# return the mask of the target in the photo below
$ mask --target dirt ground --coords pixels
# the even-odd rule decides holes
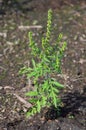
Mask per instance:
[[[38,0],[38,3],[32,0],[23,4],[23,10],[21,2],[19,5],[15,1],[15,4],[9,2],[7,6],[6,5],[1,8],[0,9],[0,130],[85,130],[86,128],[86,4],[85,0],[79,1],[78,2],[74,1],[68,0],[57,2],[58,0],[51,1],[47,0],[46,2],[42,0]],[[35,40],[41,44],[40,40],[41,36],[45,34],[46,30],[47,12],[49,8],[53,8],[53,27],[52,38],[55,40],[60,32],[63,32],[64,36],[63,35],[63,40],[67,41],[67,48],[64,57],[62,61],[62,75],[57,75],[57,80],[62,83],[65,87],[64,91],[62,91],[60,95],[64,105],[62,108],[60,108],[61,111],[59,116],[57,116],[57,112],[55,108],[51,108],[45,112],[45,110],[40,111],[42,112],[29,119],[25,115],[28,109],[28,105],[22,100],[27,101],[27,99],[24,94],[32,88],[29,86],[29,82],[23,74],[23,76],[19,75],[19,69],[25,65],[28,65],[31,57],[30,55],[30,51],[28,47],[29,40],[28,39],[28,33],[31,29],[33,31]]]

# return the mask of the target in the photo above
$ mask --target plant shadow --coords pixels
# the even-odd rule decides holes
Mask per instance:
[[[72,115],[79,114],[80,113],[85,115],[86,113],[85,109],[86,107],[86,88],[84,88],[82,95],[80,92],[76,91],[74,93],[72,92],[65,94],[63,98],[62,97],[62,101],[64,105],[64,107],[60,107],[59,110],[60,110],[58,114],[58,110],[56,108],[52,107],[48,110],[45,116],[46,120],[47,120],[51,119],[49,120],[57,119],[59,117],[67,117],[68,115]]]

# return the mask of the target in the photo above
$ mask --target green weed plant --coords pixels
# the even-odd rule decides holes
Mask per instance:
[[[61,104],[62,103],[60,97],[59,99],[59,95],[60,89],[62,89],[65,87],[57,81],[57,79],[52,77],[52,74],[57,74],[61,73],[61,61],[65,50],[67,45],[66,42],[63,42],[61,45],[60,43],[62,39],[63,36],[62,33],[59,34],[57,39],[56,42],[51,45],[50,42],[51,38],[52,26],[52,12],[51,8],[48,12],[47,28],[46,35],[45,37],[42,37],[41,43],[41,47],[39,48],[33,39],[32,34],[33,36],[32,32],[29,32],[29,46],[31,49],[31,53],[33,57],[31,61],[32,66],[30,67],[25,67],[21,68],[20,73],[23,74],[24,74],[28,77],[26,78],[32,79],[32,81],[34,84],[34,90],[26,93],[26,96],[29,96],[29,101],[32,105],[32,107],[28,110],[27,115],[28,117],[40,112],[42,108],[48,108],[52,106],[53,106],[56,108],[58,108]],[[37,58],[38,60],[35,59]]]

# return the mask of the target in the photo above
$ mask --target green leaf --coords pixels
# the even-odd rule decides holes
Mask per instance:
[[[39,100],[35,98],[31,98],[33,99],[29,99],[30,104],[31,103],[35,103],[34,104]]]
[[[29,68],[26,67],[24,67],[19,70],[19,74],[25,74],[33,70],[31,69],[33,68],[27,67]]]
[[[29,96],[37,96],[39,94],[35,91],[31,91],[29,92],[28,92],[24,95]]]
[[[33,108],[33,113],[35,114],[37,111],[36,107]]]
[[[43,60],[46,62],[50,62],[50,60],[47,60],[49,59],[45,56],[44,55]]]
[[[64,88],[64,85],[60,84],[59,82],[53,81],[52,80],[52,84],[56,86],[60,89]]]
[[[57,43],[59,43],[62,39],[63,35],[64,34],[60,33],[57,39]]]
[[[57,107],[57,97],[53,91],[52,90],[52,95],[54,106]]]
[[[26,114],[27,117],[30,117],[32,115],[30,111],[29,110]]]
[[[37,111],[40,112],[41,106],[39,100],[37,102]]]
[[[42,98],[42,102],[41,105],[44,106],[46,105],[47,101],[46,102],[47,98],[43,96]]]
[[[43,91],[48,90],[49,86],[47,79],[42,86],[43,87]]]
[[[32,59],[32,63],[34,68],[36,68],[36,64],[34,59]]]
[[[59,104],[61,104],[61,99],[59,98],[57,98],[57,104],[61,105]]]
[[[54,92],[58,94],[59,92],[60,91],[56,88],[54,87],[52,88]]]
[[[33,77],[37,77],[38,74],[36,73],[38,72],[33,70],[32,72],[27,74],[27,77],[30,77],[28,78]]]
[[[29,109],[29,110],[26,114],[27,117],[29,117],[35,114],[35,107],[33,105],[33,107]]]

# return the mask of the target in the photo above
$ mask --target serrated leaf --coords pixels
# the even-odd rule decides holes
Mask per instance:
[[[37,96],[39,94],[35,91],[30,91],[25,94],[27,96]]]

